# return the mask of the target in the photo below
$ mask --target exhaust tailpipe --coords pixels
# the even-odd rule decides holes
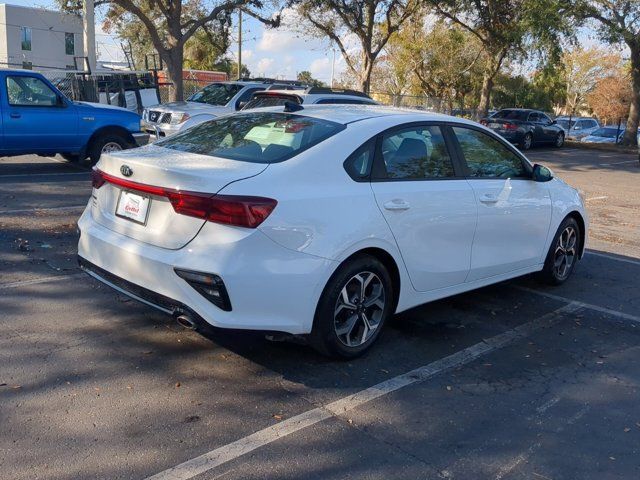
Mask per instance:
[[[192,330],[196,330],[198,326],[196,322],[188,315],[184,314],[181,314],[175,317],[178,324],[187,329]]]

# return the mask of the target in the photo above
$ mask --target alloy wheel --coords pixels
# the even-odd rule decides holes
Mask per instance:
[[[524,150],[527,150],[531,148],[532,142],[532,137],[529,135],[525,135],[524,140],[524,144],[523,146]]]
[[[383,317],[386,299],[385,290],[381,279],[375,274],[371,272],[361,272],[351,277],[344,285],[337,299],[334,314],[334,330],[341,343],[349,347],[356,347],[364,344],[374,335]]]
[[[569,274],[576,258],[577,236],[576,229],[572,226],[568,226],[563,231],[558,238],[554,255],[554,273],[559,280],[564,280]]]
[[[558,147],[562,147],[564,143],[564,135],[562,134],[558,134],[556,141],[556,146]]]
[[[122,146],[119,143],[115,142],[108,142],[101,148],[101,153],[110,153],[120,151],[122,150]]]

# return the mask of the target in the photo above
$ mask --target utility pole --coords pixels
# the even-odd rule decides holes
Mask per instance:
[[[87,58],[88,66],[91,73],[95,72],[96,66],[95,26],[94,5],[94,0],[83,0],[83,41],[85,53],[85,57]]]
[[[242,79],[242,11],[243,10],[239,9],[238,18],[238,80]]]

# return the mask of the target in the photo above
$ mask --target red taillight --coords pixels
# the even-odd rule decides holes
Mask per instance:
[[[503,125],[504,129],[509,130],[517,130],[518,128],[519,127],[515,124],[511,123],[506,123]]]
[[[99,188],[106,182],[119,186],[125,189],[168,198],[173,208],[176,213],[222,224],[252,228],[259,226],[271,213],[277,205],[277,201],[269,198],[249,196],[221,195],[206,193],[184,191],[142,184],[112,176],[96,169],[92,173],[92,181],[94,188]]]
[[[169,192],[167,195],[174,209],[177,213],[207,220],[213,222],[230,225],[252,228],[259,226],[271,213],[277,204],[277,200],[261,197],[226,195],[205,196],[199,193],[187,192]]]
[[[480,122],[482,125],[486,126],[488,125],[488,121],[484,119],[481,119]]]

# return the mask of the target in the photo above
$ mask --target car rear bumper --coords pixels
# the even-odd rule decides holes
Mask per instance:
[[[274,242],[258,230],[225,227],[207,222],[194,240],[181,249],[171,250],[147,244],[105,228],[93,219],[91,210],[87,208],[78,222],[81,233],[78,252],[83,269],[106,284],[134,298],[170,314],[187,310],[215,327],[261,330],[281,331],[294,334],[303,334],[311,331],[316,305],[323,288],[336,265],[333,261],[287,249]],[[232,311],[224,311],[212,303],[176,274],[175,268],[218,275],[223,280],[233,307]]]

